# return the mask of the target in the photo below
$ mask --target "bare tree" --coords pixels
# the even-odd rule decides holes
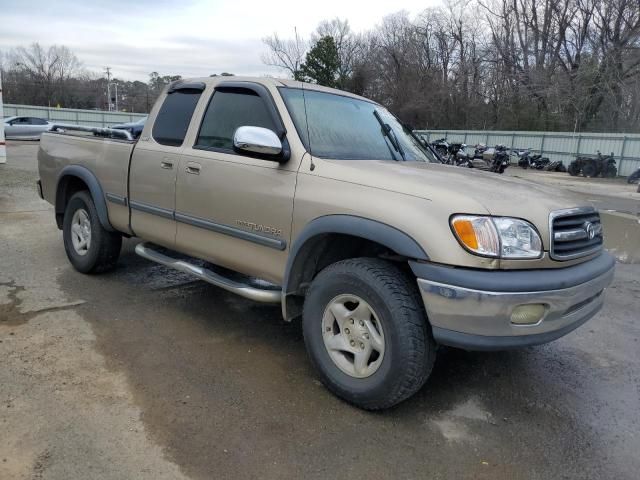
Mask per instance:
[[[40,88],[47,105],[52,106],[55,94],[64,95],[65,82],[80,71],[80,63],[76,56],[65,46],[54,45],[46,49],[38,43],[34,43],[27,47],[18,47],[9,53],[9,62],[11,67],[22,72],[32,86],[36,86]]]
[[[339,18],[335,18],[331,20],[325,20],[320,23],[311,37],[311,42],[315,43],[323,37],[329,36],[333,38],[337,48],[340,65],[338,71],[338,86],[344,88],[347,84],[349,78],[353,73],[355,63],[362,48],[362,41],[359,35],[356,35],[351,29],[348,20],[343,20]]]
[[[263,38],[263,43],[268,47],[268,52],[262,55],[262,61],[267,65],[279,68],[288,72],[293,78],[298,79],[300,72],[300,67],[304,61],[304,58],[307,47],[306,43],[303,39],[299,37],[296,30],[294,39],[281,39],[275,32],[273,35]]]

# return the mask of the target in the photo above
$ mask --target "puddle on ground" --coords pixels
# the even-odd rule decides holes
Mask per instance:
[[[13,280],[8,282],[0,282],[0,325],[17,326],[25,323],[41,313],[69,309],[84,303],[84,301],[71,302],[55,306],[40,308],[35,310],[23,311],[22,306],[24,300],[20,298],[20,294],[25,291],[25,287],[21,285],[17,285]]]
[[[604,210],[600,212],[605,235],[605,247],[620,263],[640,263],[640,218],[630,214],[620,212]]]

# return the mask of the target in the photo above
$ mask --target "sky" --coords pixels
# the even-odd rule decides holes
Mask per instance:
[[[261,38],[276,32],[283,38],[293,38],[295,27],[302,37],[308,38],[321,20],[338,17],[348,20],[354,32],[365,31],[380,23],[384,16],[404,9],[414,16],[428,7],[439,4],[439,0],[356,1],[342,0],[282,0],[268,1],[252,0],[236,1],[173,0],[113,0],[106,2],[93,0],[0,0],[0,52],[37,42],[46,47],[55,44],[67,46],[76,54],[85,69],[100,73],[108,65],[114,75],[121,79],[146,81],[150,72],[157,71],[160,75],[207,76],[214,73],[229,72],[239,75],[285,75],[277,69],[263,65],[260,57],[266,50]]]

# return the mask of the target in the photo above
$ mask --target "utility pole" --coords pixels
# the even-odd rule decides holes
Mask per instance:
[[[107,95],[108,111],[112,111],[111,104],[110,86],[111,72],[111,68],[107,66],[104,69],[107,79]]]
[[[116,111],[118,111],[118,86],[117,82],[113,82],[112,84],[114,87],[115,94],[114,99],[115,112]]]

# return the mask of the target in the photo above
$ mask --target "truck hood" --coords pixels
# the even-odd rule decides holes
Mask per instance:
[[[456,199],[465,200],[472,199],[478,202],[492,215],[503,215],[522,216],[524,212],[541,209],[548,213],[553,210],[578,206],[575,197],[556,188],[542,185],[516,177],[487,172],[475,169],[423,162],[361,161],[341,161],[330,161],[339,168],[341,174],[339,179],[431,200],[446,198],[448,203],[455,205]],[[484,213],[482,212],[464,212],[468,213]]]
[[[453,213],[488,214],[523,218],[535,224],[543,235],[548,231],[549,212],[556,210],[580,206],[579,202],[569,193],[515,177],[466,168],[439,164],[418,162],[368,161],[331,161],[318,170],[322,176],[419,197],[432,201]]]

